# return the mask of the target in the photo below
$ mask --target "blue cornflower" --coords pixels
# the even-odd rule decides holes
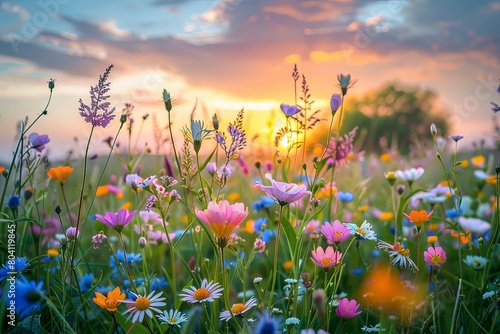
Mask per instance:
[[[463,214],[463,210],[461,207],[460,212],[458,216],[455,208],[453,208],[445,211],[445,214],[447,218],[457,218],[457,217],[462,215]]]
[[[256,326],[254,333],[257,334],[273,334],[281,330],[281,321],[270,316],[268,312],[264,311],[259,317],[259,320]]]
[[[156,277],[152,280],[151,285],[151,290],[153,290],[157,291],[166,289],[166,288],[168,285],[168,283],[165,277],[161,276],[160,277]]]
[[[259,234],[262,232],[262,225],[268,225],[268,222],[266,218],[262,217],[259,218],[254,221],[253,229],[254,227],[254,233]]]
[[[45,294],[45,290],[42,290],[43,285],[42,281],[38,283],[33,280],[29,281],[23,277],[16,280],[16,288],[14,300],[15,300],[16,311],[20,319],[22,319],[32,314],[41,310],[41,303]]]
[[[258,211],[266,209],[272,206],[275,202],[272,198],[265,196],[261,196],[261,198],[260,200],[253,203],[253,206],[254,212],[258,212]]]
[[[6,278],[8,273],[15,273],[18,275],[25,269],[31,265],[27,262],[27,261],[26,257],[17,257],[11,262],[7,261],[6,263],[1,266],[4,267],[0,269],[0,281],[1,281]]]
[[[14,194],[15,195],[11,195],[7,200],[7,207],[13,210],[18,209],[21,203],[21,200],[19,196]]]
[[[85,273],[85,274],[79,277],[79,282],[80,290],[83,291],[88,291],[91,289],[93,280],[94,280],[94,276],[93,273]]]
[[[132,253],[126,253],[128,265],[131,265],[142,262],[142,255],[139,253],[136,254]],[[115,255],[119,262],[123,264],[125,263],[125,258],[123,250],[118,250]],[[111,254],[110,259],[110,267],[116,270],[117,266],[115,259]]]
[[[271,241],[271,239],[275,237],[277,233],[276,232],[275,230],[271,230],[267,229],[262,233],[261,238],[262,240],[267,243]]]
[[[342,202],[346,202],[346,203],[350,202],[354,199],[354,195],[350,192],[346,192],[338,191],[337,196],[338,199]]]

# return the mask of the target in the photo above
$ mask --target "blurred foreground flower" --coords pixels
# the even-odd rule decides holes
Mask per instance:
[[[172,308],[169,312],[165,311],[164,310],[162,315],[157,315],[158,320],[162,321],[162,324],[167,324],[172,327],[174,326],[181,327],[180,324],[187,321],[186,315],[177,310],[172,310]]]

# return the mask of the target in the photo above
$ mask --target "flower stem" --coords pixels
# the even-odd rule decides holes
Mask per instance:
[[[271,308],[275,287],[277,277],[278,263],[279,242],[280,236],[281,224],[284,205],[280,205],[280,208],[278,221],[277,234],[275,244],[274,259],[273,263],[272,282],[271,288],[268,305],[268,308]]]

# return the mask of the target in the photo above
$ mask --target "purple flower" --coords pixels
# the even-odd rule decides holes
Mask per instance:
[[[114,228],[119,234],[127,224],[128,225],[135,215],[136,213],[136,209],[130,213],[125,209],[120,209],[117,213],[111,212],[106,212],[105,216],[100,215],[96,213],[96,219],[100,221],[109,227]]]
[[[66,231],[66,236],[68,240],[74,240],[78,238],[80,234],[80,232],[75,228],[77,227],[69,227]]]
[[[330,106],[332,113],[335,113],[340,107],[342,103],[341,96],[338,94],[334,94],[331,96],[330,105]]]
[[[256,186],[260,187],[260,189],[266,192],[267,196],[272,198],[282,206],[291,203],[295,202],[299,200],[304,196],[309,193],[305,185],[299,185],[292,183],[279,182],[272,179],[272,175],[268,173],[264,176],[271,181],[271,186],[263,186],[260,182],[256,182]]]
[[[465,137],[461,136],[462,135],[450,135],[449,138],[455,141],[456,142],[457,142]]]
[[[280,106],[280,108],[284,114],[288,117],[292,116],[300,112],[300,110],[297,106],[293,105],[290,105],[282,103]]]
[[[40,134],[34,132],[29,135],[28,139],[32,146],[32,148],[36,149],[38,152],[42,152],[45,147],[45,146],[50,140],[50,139],[47,134],[38,135]]]
[[[106,101],[110,96],[106,95],[110,89],[110,82],[106,82],[113,65],[110,65],[105,71],[103,75],[100,75],[98,84],[90,89],[91,105],[89,106],[83,103],[82,99],[79,100],[80,104],[79,110],[82,117],[84,117],[86,122],[90,123],[94,126],[100,126],[105,128],[115,116],[113,114],[115,110],[114,106],[110,111],[110,103]]]
[[[353,148],[353,141],[357,131],[357,127],[356,127],[343,137],[331,138],[326,153],[331,157],[327,160],[327,164],[331,166],[341,166],[344,162],[348,161],[348,157],[354,155]]]

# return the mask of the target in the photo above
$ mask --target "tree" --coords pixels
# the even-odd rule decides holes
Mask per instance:
[[[411,147],[419,146],[428,147],[428,142],[432,141],[429,128],[431,123],[435,123],[441,134],[447,133],[450,127],[447,119],[448,111],[439,108],[436,103],[438,96],[434,91],[418,89],[401,89],[394,84],[390,84],[382,88],[358,98],[352,99],[347,98],[345,102],[345,118],[342,126],[341,133],[346,133],[357,125],[360,132],[365,133],[363,148],[370,153],[381,153],[390,149],[396,149],[403,154],[408,154]]]

